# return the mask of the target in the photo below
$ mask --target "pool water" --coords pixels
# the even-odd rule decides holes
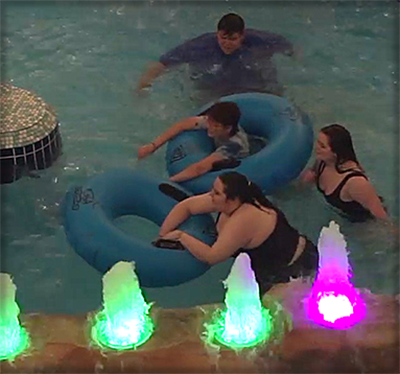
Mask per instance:
[[[111,168],[123,166],[166,177],[164,155],[161,150],[148,159],[138,162],[136,158],[137,147],[151,140],[173,122],[194,112],[200,103],[189,82],[184,68],[162,76],[154,85],[150,95],[139,97],[133,91],[146,64],[184,40],[215,29],[216,23],[223,14],[232,11],[242,14],[249,27],[268,30],[284,35],[303,51],[298,61],[280,55],[274,58],[288,99],[310,114],[317,132],[324,125],[335,122],[345,124],[352,133],[358,157],[380,195],[384,197],[390,215],[398,221],[398,150],[397,112],[398,68],[397,61],[398,3],[394,1],[254,2],[215,1],[203,2],[144,1],[140,2],[9,2],[2,2],[2,80],[35,92],[57,109],[64,146],[62,158],[50,169],[36,173],[38,178],[24,178],[12,184],[1,186],[2,202],[1,271],[11,273],[18,288],[18,301],[23,312],[80,313],[96,309],[101,305],[101,275],[82,260],[67,243],[60,217],[59,206],[67,189]],[[292,224],[316,242],[322,226],[335,218],[347,238],[355,285],[379,293],[398,294],[398,243],[387,225],[376,223],[352,224],[333,213],[314,189],[304,189],[294,182],[271,197],[286,214]],[[216,266],[202,277],[177,287],[145,290],[146,299],[164,307],[181,307],[222,301],[224,292],[221,280],[227,277],[232,260]],[[133,217],[122,217],[115,223],[124,231],[140,231],[150,240],[157,236],[158,228],[152,223]]]

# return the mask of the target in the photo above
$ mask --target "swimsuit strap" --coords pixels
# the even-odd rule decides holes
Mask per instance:
[[[347,169],[342,171],[338,171],[339,174],[343,174],[349,172],[348,176],[347,174],[330,195],[334,194],[339,188],[339,192],[346,182],[351,178],[355,176],[361,176],[368,180],[367,176],[362,172],[357,170],[351,169]],[[319,183],[320,177],[322,174],[326,166],[325,162],[322,161],[318,166],[317,169],[317,178],[316,183],[317,189],[325,195],[325,193],[321,188]]]
[[[338,198],[339,196],[341,191],[344,186],[347,182],[347,181],[353,177],[359,176],[363,177],[368,180],[368,179],[365,174],[360,171],[353,171],[346,175],[343,179],[338,185],[335,189],[330,195],[338,194]]]
[[[357,177],[362,177],[368,180],[368,179],[364,173],[357,171],[353,171],[346,175],[333,192],[329,195],[323,195],[328,203],[339,210],[339,214],[344,214],[350,221],[355,222],[360,222],[364,221],[369,218],[372,218],[370,211],[358,202],[353,200],[349,201],[343,201],[340,196],[341,191],[350,178]]]
[[[326,166],[326,163],[322,161],[318,163],[317,168],[317,177],[319,177],[322,173],[324,170]]]
[[[215,225],[217,225],[219,221],[220,217],[222,213],[223,212],[219,212],[215,221]],[[230,217],[244,204],[240,204],[238,207],[233,210],[229,216]]]

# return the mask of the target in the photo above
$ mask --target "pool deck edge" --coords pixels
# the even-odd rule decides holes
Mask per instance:
[[[357,325],[347,330],[332,330],[315,325],[306,318],[302,305],[308,287],[300,283],[289,286],[276,287],[268,294],[280,301],[286,311],[293,317],[293,329],[285,334],[281,342],[273,346],[268,345],[255,351],[236,352],[222,347],[218,352],[207,346],[201,338],[207,309],[211,310],[216,307],[206,306],[183,309],[171,309],[155,308],[153,312],[156,328],[153,337],[139,349],[122,352],[102,351],[90,344],[88,315],[61,315],[27,314],[20,317],[31,338],[31,348],[12,362],[4,361],[0,363],[0,373],[7,373],[172,373],[313,373],[398,373],[400,368],[399,359],[399,302],[398,297],[382,295],[364,294],[364,299],[367,305],[367,317]]]

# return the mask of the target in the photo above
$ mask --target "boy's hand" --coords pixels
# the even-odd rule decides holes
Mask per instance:
[[[156,149],[156,147],[154,143],[149,143],[139,148],[137,155],[138,159],[142,159],[153,153]]]

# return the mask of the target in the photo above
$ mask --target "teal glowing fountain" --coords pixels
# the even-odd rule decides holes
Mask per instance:
[[[103,308],[95,317],[95,321],[91,332],[93,340],[101,347],[119,350],[133,349],[145,343],[151,336],[154,329],[154,325],[149,313],[151,305],[146,303],[142,294],[137,277],[134,270],[134,263],[121,261],[112,267],[103,277]]]
[[[8,360],[12,361],[16,356],[20,354],[29,347],[29,338],[27,332],[20,325],[18,317],[20,311],[18,305],[15,300],[16,288],[9,274],[0,273],[0,360]]]
[[[256,282],[254,273],[251,267],[250,259],[247,254],[243,253],[236,258],[230,273],[224,284],[227,289],[225,300],[225,309],[216,311],[212,323],[206,325],[207,333],[207,342],[211,344],[215,340],[225,346],[235,349],[239,349],[253,347],[263,343],[269,338],[272,327],[271,317],[269,311],[263,307],[260,298],[258,283]]]

